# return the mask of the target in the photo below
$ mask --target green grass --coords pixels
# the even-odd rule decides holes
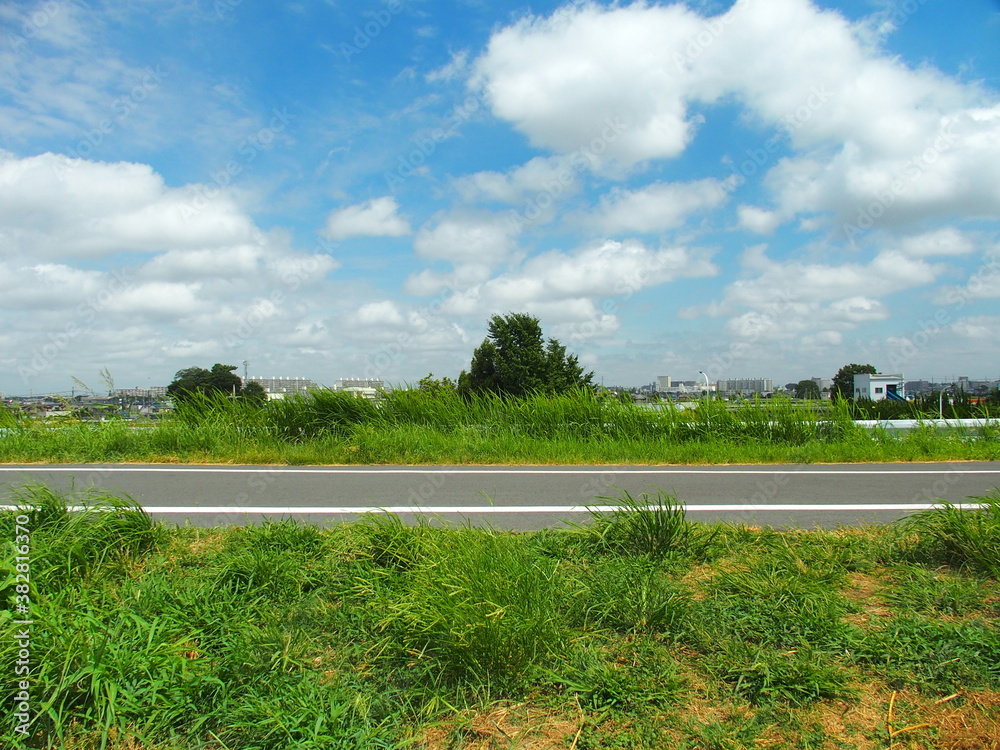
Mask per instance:
[[[5,416],[9,424],[0,440],[0,462],[196,462],[299,464],[521,464],[530,463],[647,464],[778,463],[989,460],[1000,458],[1000,429],[993,427],[942,431],[929,427],[898,435],[857,426],[847,405],[800,405],[778,399],[730,405],[709,399],[691,409],[649,408],[586,392],[511,400],[486,395],[465,400],[447,393],[435,395],[419,391],[396,391],[375,403],[341,392],[317,391],[305,396],[274,402],[262,407],[225,398],[205,398],[155,422],[51,423]]]
[[[988,564],[1000,536],[992,502],[980,510],[932,510],[894,526],[790,532],[687,521],[677,499],[663,493],[594,499],[621,507],[579,527],[524,533],[423,523],[410,526],[387,514],[326,529],[286,521],[226,529],[167,528],[154,523],[128,499],[93,490],[65,497],[36,484],[7,499],[22,510],[0,514],[3,599],[10,606],[16,596],[16,516],[30,531],[32,735],[25,743],[8,721],[0,727],[0,747],[250,750],[298,748],[757,748],[890,748],[993,747],[1000,739],[1000,584]],[[19,688],[13,669],[18,652],[13,610],[0,611],[0,691],[9,707]]]

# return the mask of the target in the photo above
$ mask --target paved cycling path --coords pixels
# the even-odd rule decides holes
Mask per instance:
[[[263,518],[293,517],[320,525],[354,519],[366,512],[389,510],[409,520],[419,513],[454,522],[488,523],[498,528],[530,529],[586,520],[589,510],[614,504],[601,496],[618,496],[625,489],[635,496],[661,488],[679,498],[692,519],[807,528],[891,521],[944,500],[961,504],[1000,485],[1000,462],[957,462],[953,463],[901,464],[686,466],[397,466],[303,467],[171,465],[0,465],[0,496],[29,481],[63,489],[93,486],[130,495],[155,517],[178,524],[206,526],[259,522]]]

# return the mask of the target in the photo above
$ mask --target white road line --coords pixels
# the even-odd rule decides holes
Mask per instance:
[[[98,466],[50,467],[40,465],[18,467],[0,466],[0,472],[17,473],[205,473],[232,474],[265,473],[278,474],[318,474],[322,475],[357,474],[387,475],[396,474],[419,474],[490,475],[501,474],[524,475],[563,475],[620,473],[625,474],[661,474],[666,475],[687,474],[737,475],[775,474],[844,476],[849,475],[885,475],[1000,474],[1000,469],[968,469],[962,468],[905,470],[883,469],[793,469],[773,468],[751,469],[703,468],[694,469],[619,467],[576,469],[535,469],[493,468],[479,469],[400,468],[383,469],[339,467],[327,468],[246,467],[225,468],[209,467],[106,467]]]
[[[624,509],[614,505],[574,505],[570,506],[345,506],[320,507],[300,506],[149,506],[142,509],[151,514],[223,514],[268,515],[357,515],[369,513],[418,514],[491,514],[611,512]],[[875,504],[718,504],[684,506],[685,512],[714,512],[843,511],[917,511],[935,508],[950,507],[945,503],[885,503]],[[961,510],[983,509],[991,506],[977,503],[955,503],[949,506]],[[26,505],[0,505],[0,510],[10,511],[26,509]],[[69,506],[70,511],[84,511],[87,506]],[[648,506],[646,510],[654,510],[660,506]],[[98,508],[111,511],[115,508]]]

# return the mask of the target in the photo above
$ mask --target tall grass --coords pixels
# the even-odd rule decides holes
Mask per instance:
[[[525,726],[548,729],[539,746],[656,747],[690,746],[805,746],[802,729],[825,712],[843,723],[852,714],[870,716],[896,690],[985,727],[983,714],[963,714],[980,690],[992,701],[1000,687],[1000,632],[995,621],[1000,582],[948,546],[962,523],[978,533],[977,551],[1000,541],[989,507],[983,511],[935,510],[895,532],[881,527],[810,532],[687,524],[680,501],[667,495],[616,498],[620,508],[584,527],[525,534],[423,523],[411,527],[392,515],[325,529],[287,521],[227,529],[167,529],[153,523],[131,501],[90,491],[65,495],[32,485],[12,497],[19,510],[0,514],[0,569],[13,572],[16,515],[30,515],[32,602],[31,660],[32,734],[26,741],[7,723],[0,727],[0,747],[136,750],[246,750],[495,746],[529,747]],[[8,706],[19,689],[12,667],[19,648],[12,616],[0,610],[0,698]],[[736,745],[724,722],[758,716],[758,733]],[[844,743],[871,740],[870,722]],[[13,578],[2,577],[0,595],[10,603]],[[504,717],[523,710],[524,725],[515,728]],[[962,746],[991,746],[979,735]]]
[[[104,423],[52,424],[23,419],[0,434],[0,461],[172,461],[314,464],[355,463],[704,463],[992,459],[1000,456],[1000,429],[985,426],[963,434],[928,429],[903,436],[856,426],[848,404],[800,405],[780,398],[729,404],[708,399],[683,410],[669,403],[646,407],[589,391],[511,399],[486,394],[463,398],[451,392],[395,391],[374,402],[331,390],[320,390],[264,405],[221,396],[199,396],[156,422],[143,424],[117,420]]]
[[[535,557],[523,537],[483,530],[463,529],[435,535],[421,561],[409,571],[402,586],[381,603],[385,616],[381,626],[408,652],[436,662],[438,673],[449,680],[487,685],[491,691],[503,692],[519,686],[530,669],[559,651],[565,640],[565,627],[557,607],[559,591],[556,562]]]
[[[661,490],[654,493],[641,493],[637,498],[625,489],[616,496],[605,496],[597,499],[609,501],[616,507],[610,512],[591,512],[591,523],[586,529],[595,546],[603,551],[620,555],[638,555],[660,560],[670,554],[697,555],[704,551],[712,541],[712,535],[702,526],[686,519],[684,508],[677,498]]]
[[[931,560],[939,563],[964,567],[995,577],[1000,577],[1000,490],[995,489],[986,495],[968,498],[981,507],[973,510],[963,510],[950,503],[945,503],[939,508],[919,512],[910,517],[904,526],[904,530],[916,534],[915,538],[902,537],[904,544],[909,541],[909,554],[922,561]]]

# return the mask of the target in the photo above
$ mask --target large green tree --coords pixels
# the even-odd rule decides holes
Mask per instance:
[[[177,372],[174,379],[167,387],[167,394],[177,402],[188,400],[196,393],[207,395],[215,393],[221,393],[239,395],[242,390],[242,379],[234,373],[238,366],[215,363],[210,370],[197,367],[186,368]]]
[[[854,381],[853,379],[855,374],[877,374],[876,368],[870,364],[861,365],[852,363],[842,367],[833,378],[831,394],[832,398],[853,401],[854,397]]]
[[[488,335],[474,353],[469,371],[461,374],[459,381],[461,390],[473,392],[493,392],[509,396],[520,397],[539,392],[561,393],[592,385],[593,373],[584,371],[576,355],[567,354],[566,347],[553,337],[544,342],[540,323],[536,317],[522,313],[510,313],[504,316],[494,315],[488,324]]]

